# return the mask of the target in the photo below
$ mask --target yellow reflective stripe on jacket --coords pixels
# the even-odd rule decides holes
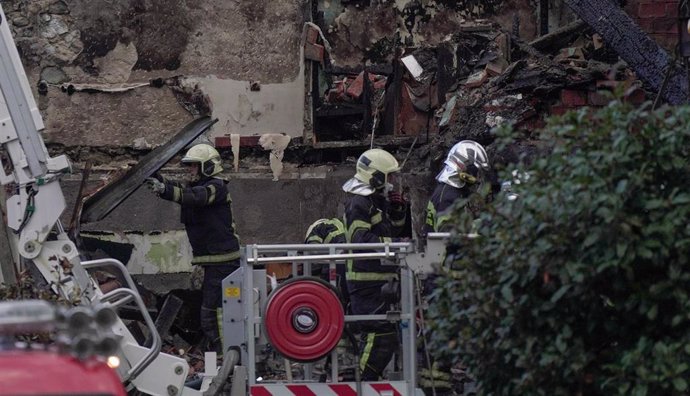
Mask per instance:
[[[425,368],[420,371],[419,385],[425,388],[429,388],[433,387],[443,389],[448,389],[452,387],[451,380],[451,376],[449,372],[443,371],[438,369],[437,363],[432,364],[432,370]]]
[[[367,231],[371,230],[372,224],[362,220],[354,220],[348,229],[348,232],[347,237],[348,241],[352,241],[352,238],[357,231],[363,229]]]
[[[344,224],[341,220],[337,218],[332,218],[334,219],[327,219],[326,223],[333,226],[340,232],[344,234],[346,232]]]
[[[216,192],[216,187],[212,184],[211,184],[207,186],[208,193],[207,202],[208,204],[212,204],[215,200]]]
[[[320,236],[316,235],[313,235],[309,237],[306,242],[307,244],[314,243],[320,244],[324,243],[324,242]]]
[[[230,253],[214,255],[197,256],[192,259],[192,264],[217,263],[221,263],[235,260],[240,258],[240,251],[236,251]]]
[[[367,336],[366,342],[360,361],[360,371],[364,371],[365,369],[371,353],[376,335],[376,333],[368,333]]]
[[[182,196],[182,188],[178,186],[173,186],[173,201],[178,203],[181,202]]]
[[[435,368],[431,370],[431,372],[426,368],[425,368],[421,370],[420,375],[424,378],[432,378],[435,380],[444,380],[449,381],[451,377],[449,372],[445,372],[437,369]],[[434,364],[434,367],[436,367],[436,364]]]
[[[436,225],[436,209],[433,203],[434,202],[429,201],[427,205],[426,212],[427,210],[425,224],[431,228],[431,229],[436,230],[435,223]]]
[[[433,387],[437,389],[447,389],[451,388],[451,383],[448,381],[439,380],[435,380],[431,381],[430,379],[423,378],[419,380],[419,386],[423,388],[431,388]]]
[[[223,321],[222,308],[216,308],[216,319],[221,343],[222,343],[223,337]]]
[[[334,238],[344,233],[343,232],[342,230],[335,230],[327,235],[325,239],[323,241],[324,244],[326,244],[330,243],[333,239]]]
[[[450,214],[446,214],[442,215],[439,215],[436,220],[436,223],[434,227],[434,231],[439,232],[445,225],[450,219]]]
[[[397,274],[393,273],[386,273],[364,272],[360,272],[352,271],[351,268],[350,263],[348,263],[348,270],[346,273],[346,279],[349,281],[386,281],[390,279],[398,279]]]
[[[379,211],[371,217],[371,224],[372,226],[382,222],[383,218],[382,213]]]

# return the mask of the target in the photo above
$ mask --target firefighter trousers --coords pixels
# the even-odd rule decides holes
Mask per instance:
[[[223,353],[222,346],[222,280],[233,272],[239,268],[239,261],[232,261],[234,262],[220,264],[204,265],[204,275],[202,287],[202,303],[200,317],[201,327],[208,344],[208,350],[217,352],[221,357]]]
[[[382,376],[384,370],[393,356],[399,345],[397,329],[396,324],[388,322],[381,323],[365,322],[360,326],[361,334],[361,338],[359,348],[361,379],[364,381],[378,381]],[[354,293],[350,295],[352,313],[357,315],[366,314],[378,314],[385,313],[386,307],[382,304],[382,300],[379,294],[370,292]]]

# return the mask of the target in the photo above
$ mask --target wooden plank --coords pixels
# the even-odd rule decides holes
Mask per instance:
[[[667,67],[673,62],[672,57],[650,37],[613,1],[591,0],[565,0],[566,4],[584,21],[590,25],[595,31],[601,35],[607,45],[617,52],[620,57],[636,72],[637,76],[656,92],[661,88]],[[668,84],[661,97],[672,105],[686,103],[688,98],[688,83],[686,75],[679,64],[672,64]]]
[[[168,336],[169,331],[173,324],[184,302],[178,297],[172,294],[168,294],[155,320],[155,326],[157,331],[162,339]],[[150,347],[153,341],[151,336],[149,335],[146,340],[145,346]]]

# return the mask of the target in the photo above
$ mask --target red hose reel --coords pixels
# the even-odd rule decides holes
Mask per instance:
[[[344,312],[337,292],[333,286],[317,278],[303,277],[292,279],[283,283],[270,294],[267,301],[264,318],[264,324],[267,336],[274,348],[282,355],[288,359],[300,362],[312,362],[320,359],[328,354],[337,344],[341,337],[344,327]]]

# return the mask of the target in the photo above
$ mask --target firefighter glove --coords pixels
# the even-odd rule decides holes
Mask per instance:
[[[150,177],[146,179],[147,186],[155,193],[159,195],[163,193],[165,190],[165,184],[157,179],[153,177]]]
[[[394,191],[392,191],[388,193],[388,199],[392,206],[396,208],[402,208],[406,207],[408,202],[407,201],[400,192]]]

